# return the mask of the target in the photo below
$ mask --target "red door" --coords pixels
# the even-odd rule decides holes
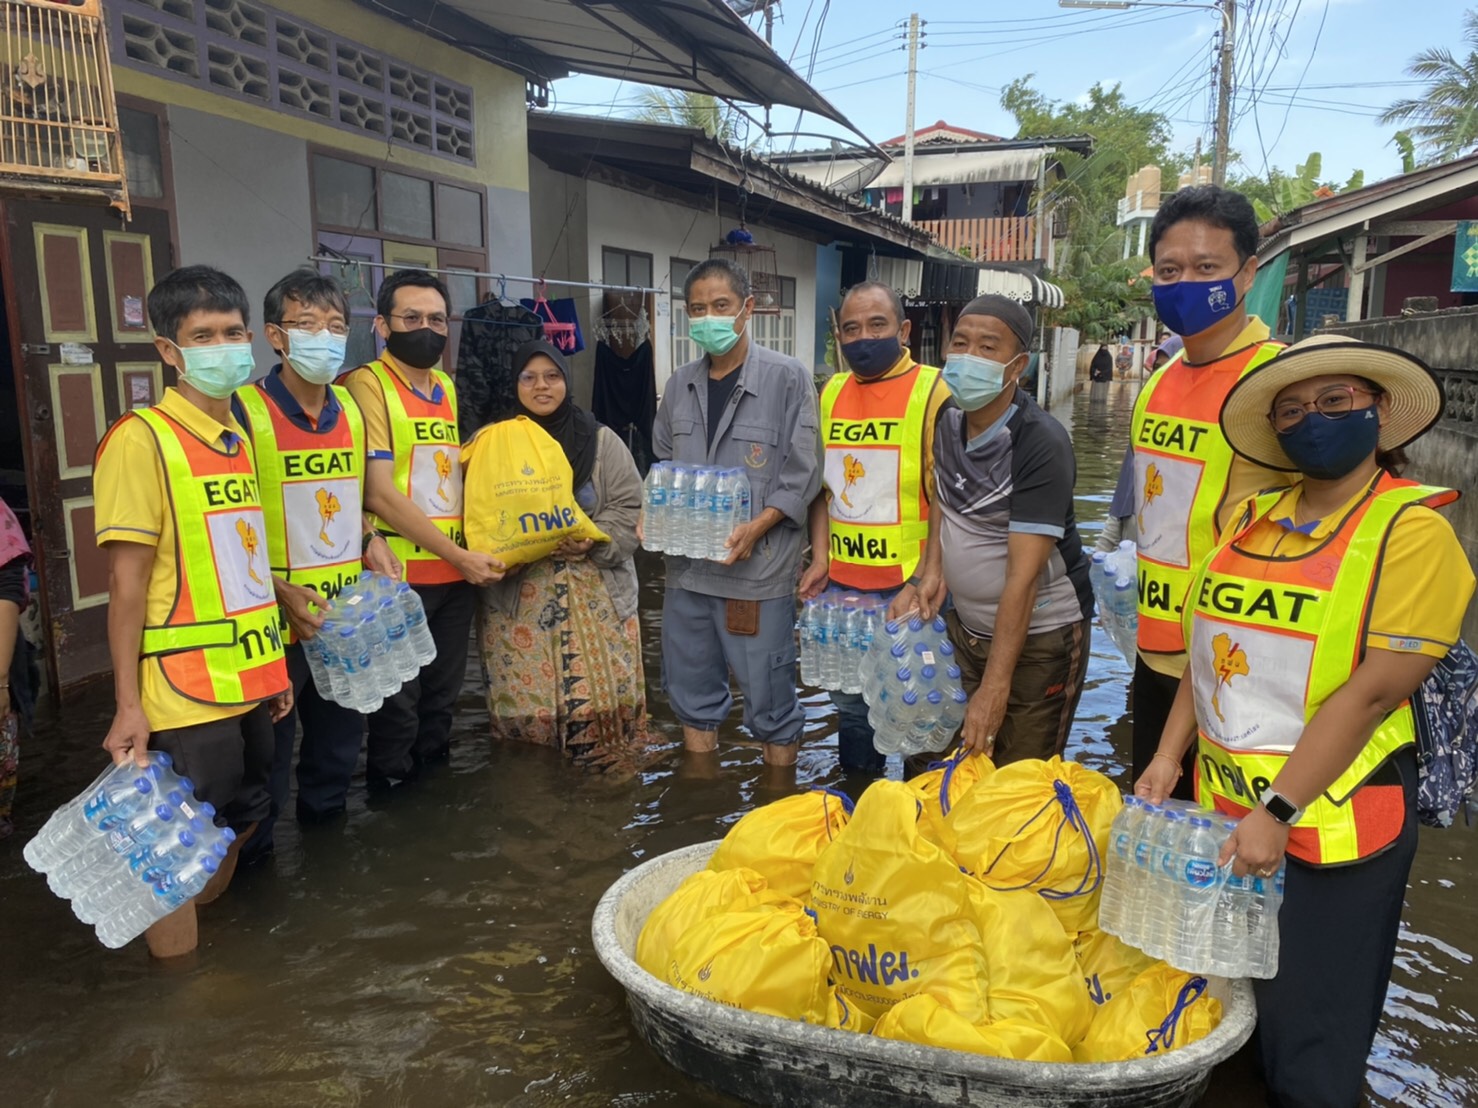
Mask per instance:
[[[46,630],[50,687],[62,696],[80,683],[112,672],[107,643],[107,560],[95,544],[92,475],[93,456],[104,430],[126,410],[155,403],[173,378],[156,354],[144,304],[153,281],[171,269],[169,219],[166,211],[139,207],[128,224],[112,209],[39,201],[16,201],[3,204],[4,282],[13,352],[20,370],[16,377],[43,620]]]

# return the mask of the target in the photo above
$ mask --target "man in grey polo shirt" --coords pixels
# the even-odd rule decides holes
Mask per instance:
[[[668,555],[662,623],[663,686],[683,730],[688,751],[715,751],[718,727],[731,711],[730,670],[743,692],[743,723],[763,745],[767,764],[793,765],[805,719],[797,695],[794,597],[809,505],[819,489],[817,396],[810,372],[797,360],[753,343],[748,332],[754,304],[747,272],[728,261],[713,258],[692,268],[684,289],[691,337],[706,356],[677,370],[667,384],[653,429],[654,453],[660,460],[745,468],[752,490],[752,522],[736,528],[729,540],[730,556],[724,563]]]
[[[941,606],[947,589],[955,604],[946,617],[970,698],[960,737],[961,747],[990,755],[998,764],[1062,754],[1081,692],[1088,659],[1092,603],[1088,558],[1076,530],[1073,502],[1075,462],[1068,432],[1015,383],[1027,362],[1033,322],[1023,305],[1001,296],[981,296],[964,307],[949,341],[942,377],[955,402],[938,417],[935,444],[935,507],[924,562],[916,583],[905,586],[891,608],[896,614],[916,605],[928,616]]]

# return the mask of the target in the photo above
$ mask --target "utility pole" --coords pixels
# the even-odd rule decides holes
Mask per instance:
[[[1215,148],[1212,183],[1222,187],[1226,181],[1229,152],[1229,138],[1234,69],[1234,41],[1236,10],[1236,0],[1219,0],[1223,22],[1219,68],[1219,80],[1215,136]]]
[[[916,12],[910,15],[908,34],[908,67],[904,170],[901,218],[906,222],[912,222],[913,167],[915,140],[915,100],[920,19]]]

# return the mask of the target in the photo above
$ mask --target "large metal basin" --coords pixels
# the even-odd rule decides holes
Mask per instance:
[[[813,1108],[898,1108],[902,1106],[953,1105],[1058,1108],[1169,1108],[1196,1104],[1207,1086],[1213,1067],[1236,1052],[1250,1036],[1256,1017],[1249,983],[1212,979],[1211,990],[1223,1003],[1223,1020],[1209,1037],[1157,1058],[1102,1064],[1035,1063],[987,1057],[844,1032],[730,1008],[685,993],[654,978],[633,960],[637,938],[650,912],[688,876],[706,865],[717,842],[694,845],[651,859],[624,875],[602,897],[593,919],[594,946],[605,967],[626,990],[635,1028],[657,1054],[686,1074],[725,1093],[756,1104]]]

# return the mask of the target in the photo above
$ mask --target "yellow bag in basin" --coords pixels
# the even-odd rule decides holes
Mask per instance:
[[[1100,1007],[1128,988],[1135,978],[1155,964],[1155,960],[1136,948],[1127,945],[1113,935],[1095,928],[1081,932],[1073,939],[1074,954],[1091,1000]]]
[[[787,900],[745,911],[718,913],[680,940],[666,960],[664,978],[670,985],[711,1001],[759,1013],[826,1026],[839,1026],[843,1021],[828,975],[831,961],[829,949],[817,932],[815,922],[797,901]]]
[[[635,955],[638,965],[664,981],[668,957],[681,939],[704,924],[709,917],[719,913],[749,910],[784,898],[769,891],[764,877],[749,869],[734,869],[719,873],[703,870],[693,873],[651,912],[638,938]]]
[[[731,828],[710,860],[709,869],[716,871],[745,868],[765,876],[769,889],[804,902],[810,897],[812,872],[819,855],[848,822],[852,804],[843,794],[818,789],[769,803],[745,815]]]
[[[938,845],[947,847],[944,828],[945,820],[951,809],[974,785],[995,771],[993,763],[982,754],[967,755],[957,752],[918,776],[909,779],[908,784],[918,790],[923,799],[923,813],[920,823],[920,830],[928,839]]]
[[[1099,1008],[1085,1039],[1074,1047],[1074,1059],[1079,1062],[1114,1062],[1164,1054],[1206,1037],[1219,1024],[1223,1010],[1219,1001],[1207,993],[1207,978],[1179,971],[1164,963],[1156,963],[1138,977],[1123,991]]]
[[[899,1002],[878,1020],[872,1032],[877,1037],[996,1057],[1039,1062],[1073,1062],[1072,1052],[1058,1036],[1046,1029],[1025,1021],[1010,1019],[974,1025],[927,994],[919,994]]]
[[[1118,787],[1104,775],[1054,756],[1051,760],[1024,760],[999,768],[955,802],[946,820],[946,846],[959,864],[995,890],[1030,889],[1040,894],[1053,908],[1066,932],[1073,934],[1096,926],[1108,829],[1123,803]]]
[[[465,467],[463,520],[467,549],[490,554],[508,565],[535,562],[549,555],[563,539],[610,541],[575,502],[572,469],[559,443],[529,418],[521,416],[484,426],[462,447],[461,460]]]

